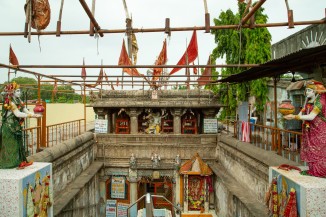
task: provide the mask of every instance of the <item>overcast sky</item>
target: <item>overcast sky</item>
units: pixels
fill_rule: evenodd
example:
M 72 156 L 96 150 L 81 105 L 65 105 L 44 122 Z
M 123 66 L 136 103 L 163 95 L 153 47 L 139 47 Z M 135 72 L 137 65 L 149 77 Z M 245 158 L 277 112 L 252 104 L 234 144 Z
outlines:
M 52 36 L 40 36 L 40 45 L 42 50 L 40 53 L 37 35 L 32 37 L 32 42 L 28 43 L 27 39 L 22 36 L 0 36 L 0 63 L 8 64 L 9 44 L 11 44 L 20 64 L 51 65 L 63 64 L 76 65 L 81 64 L 84 56 L 86 64 L 94 65 L 100 64 L 102 59 L 104 65 L 117 65 L 123 39 L 127 39 L 123 33 L 116 34 L 106 34 L 98 40 L 88 35 L 64 35 L 60 37 Z M 132 15 L 134 28 L 165 28 L 165 18 L 170 18 L 170 27 L 183 27 L 204 26 L 204 4 L 202 0 L 126 0 L 130 14 Z M 102 29 L 125 29 L 125 14 L 122 0 L 96 0 L 95 17 Z M 0 32 L 22 32 L 24 28 L 25 17 L 24 10 L 24 0 L 0 0 Z M 139 48 L 137 65 L 152 65 L 161 50 L 162 44 L 167 35 L 162 32 L 156 33 L 140 33 L 136 34 Z M 64 5 L 62 23 L 62 31 L 75 30 L 89 30 L 89 19 L 78 0 L 65 0 Z M 318 20 L 325 17 L 326 0 L 289 0 L 290 7 L 294 12 L 294 21 Z M 173 32 L 168 41 L 168 64 L 176 64 L 186 49 L 186 40 L 189 44 L 192 33 L 191 31 Z M 284 0 L 267 0 L 263 5 L 269 18 L 268 23 L 287 22 L 286 4 Z M 199 54 L 199 64 L 206 64 L 208 56 L 216 46 L 213 35 L 198 30 L 197 35 Z M 218 17 L 220 12 L 228 9 L 237 10 L 237 0 L 207 0 L 212 26 L 213 19 Z M 296 26 L 293 30 L 286 27 L 274 27 L 269 29 L 272 35 L 273 44 L 307 26 Z M 49 0 L 51 8 L 51 22 L 45 31 L 55 31 L 58 18 L 61 0 Z M 80 75 L 81 69 L 29 69 L 34 71 L 46 74 L 69 74 Z M 0 68 L 0 84 L 7 80 L 7 69 Z M 121 69 L 106 69 L 107 75 L 121 75 Z M 87 75 L 98 75 L 99 69 L 87 69 Z M 146 69 L 139 69 L 140 72 L 146 74 Z M 181 70 L 177 74 L 183 75 L 185 71 Z M 26 74 L 17 73 L 17 76 L 26 76 Z M 91 0 L 87 0 L 88 4 L 91 8 Z M 222 63 L 223 59 L 217 62 Z

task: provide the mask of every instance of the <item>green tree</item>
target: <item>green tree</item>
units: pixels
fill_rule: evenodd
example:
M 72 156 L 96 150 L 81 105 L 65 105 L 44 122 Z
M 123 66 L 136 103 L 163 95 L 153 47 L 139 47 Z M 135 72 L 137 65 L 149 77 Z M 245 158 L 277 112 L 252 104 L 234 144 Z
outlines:
M 226 64 L 257 64 L 264 63 L 271 59 L 271 36 L 267 28 L 256 28 L 252 29 L 239 27 L 239 29 L 224 29 L 212 30 L 212 32 L 215 36 L 215 42 L 218 46 L 213 50 L 213 54 L 214 59 L 221 58 L 225 58 Z M 256 97 L 256 111 L 262 111 L 267 100 L 267 94 L 268 90 L 267 85 L 267 79 L 260 79 L 249 82 L 245 82 L 237 84 L 222 84 L 217 88 L 220 90 L 221 100 L 224 104 L 229 105 L 229 115 L 234 115 L 237 107 L 237 101 L 245 101 L 250 94 Z M 221 13 L 218 19 L 214 19 L 215 26 L 226 25 L 230 25 L 239 24 L 244 12 L 246 5 L 245 3 L 239 3 L 239 12 L 234 14 L 230 9 Z M 256 24 L 262 24 L 267 23 L 268 18 L 267 15 L 263 14 L 264 9 L 261 6 L 254 15 Z M 221 76 L 229 76 L 240 72 L 247 69 L 245 68 L 226 68 L 221 71 Z M 222 114 L 222 119 L 227 114 L 225 109 Z
M 37 80 L 29 77 L 17 77 L 12 79 L 11 82 L 15 82 L 20 85 L 20 88 L 23 93 L 25 93 L 24 96 L 27 96 L 27 100 L 36 99 L 37 97 Z

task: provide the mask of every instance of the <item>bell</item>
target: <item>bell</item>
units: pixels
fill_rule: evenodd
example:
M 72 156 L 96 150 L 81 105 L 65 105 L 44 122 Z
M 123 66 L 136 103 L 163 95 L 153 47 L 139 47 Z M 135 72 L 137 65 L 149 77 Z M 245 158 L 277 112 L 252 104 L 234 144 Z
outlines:
M 45 110 L 45 109 L 42 104 L 43 103 L 37 103 L 33 110 L 34 112 L 34 114 L 38 114 L 42 115 Z

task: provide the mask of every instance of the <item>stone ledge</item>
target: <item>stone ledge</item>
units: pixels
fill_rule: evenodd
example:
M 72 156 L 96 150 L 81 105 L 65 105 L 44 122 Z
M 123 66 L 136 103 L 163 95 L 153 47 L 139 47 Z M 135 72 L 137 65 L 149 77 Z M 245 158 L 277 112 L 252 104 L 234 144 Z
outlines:
M 238 140 L 230 136 L 226 136 L 222 135 L 220 138 L 220 142 L 225 144 L 233 148 L 237 151 L 240 152 L 261 162 L 268 166 L 278 166 L 282 164 L 286 164 L 295 166 L 299 166 L 299 164 L 293 161 L 288 160 L 278 155 L 273 151 L 269 151 L 256 147 L 253 145 L 249 143 Z
M 53 210 L 54 216 L 57 216 L 68 204 L 81 190 L 96 174 L 103 166 L 103 162 L 94 162 L 84 171 L 72 182 L 68 185 L 67 185 L 65 189 L 60 192 L 57 197 L 54 198 L 54 205 Z
M 209 163 L 210 168 L 213 170 L 214 174 L 221 179 L 223 183 L 231 193 L 237 197 L 243 203 L 253 216 L 262 217 L 268 216 L 268 211 L 264 204 L 260 202 L 255 198 L 253 193 L 251 194 L 249 193 L 247 188 L 240 183 L 235 180 L 234 178 L 229 175 L 226 175 L 229 173 L 222 166 L 216 163 Z

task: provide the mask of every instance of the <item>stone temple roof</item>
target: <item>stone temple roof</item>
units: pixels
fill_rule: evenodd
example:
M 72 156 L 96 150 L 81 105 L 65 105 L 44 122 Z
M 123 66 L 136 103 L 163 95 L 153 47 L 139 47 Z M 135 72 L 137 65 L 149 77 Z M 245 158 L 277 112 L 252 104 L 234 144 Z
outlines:
M 110 90 L 102 92 L 102 96 L 98 93 L 90 95 L 91 101 L 89 106 L 94 107 L 107 107 L 111 108 L 132 107 L 140 108 L 145 107 L 153 107 L 162 108 L 166 107 L 173 108 L 216 108 L 224 106 L 219 103 L 217 96 L 213 92 L 209 90 L 201 90 L 197 89 L 195 90 L 157 90 L 157 98 L 153 97 L 153 90 Z M 154 93 L 155 96 L 155 90 Z

